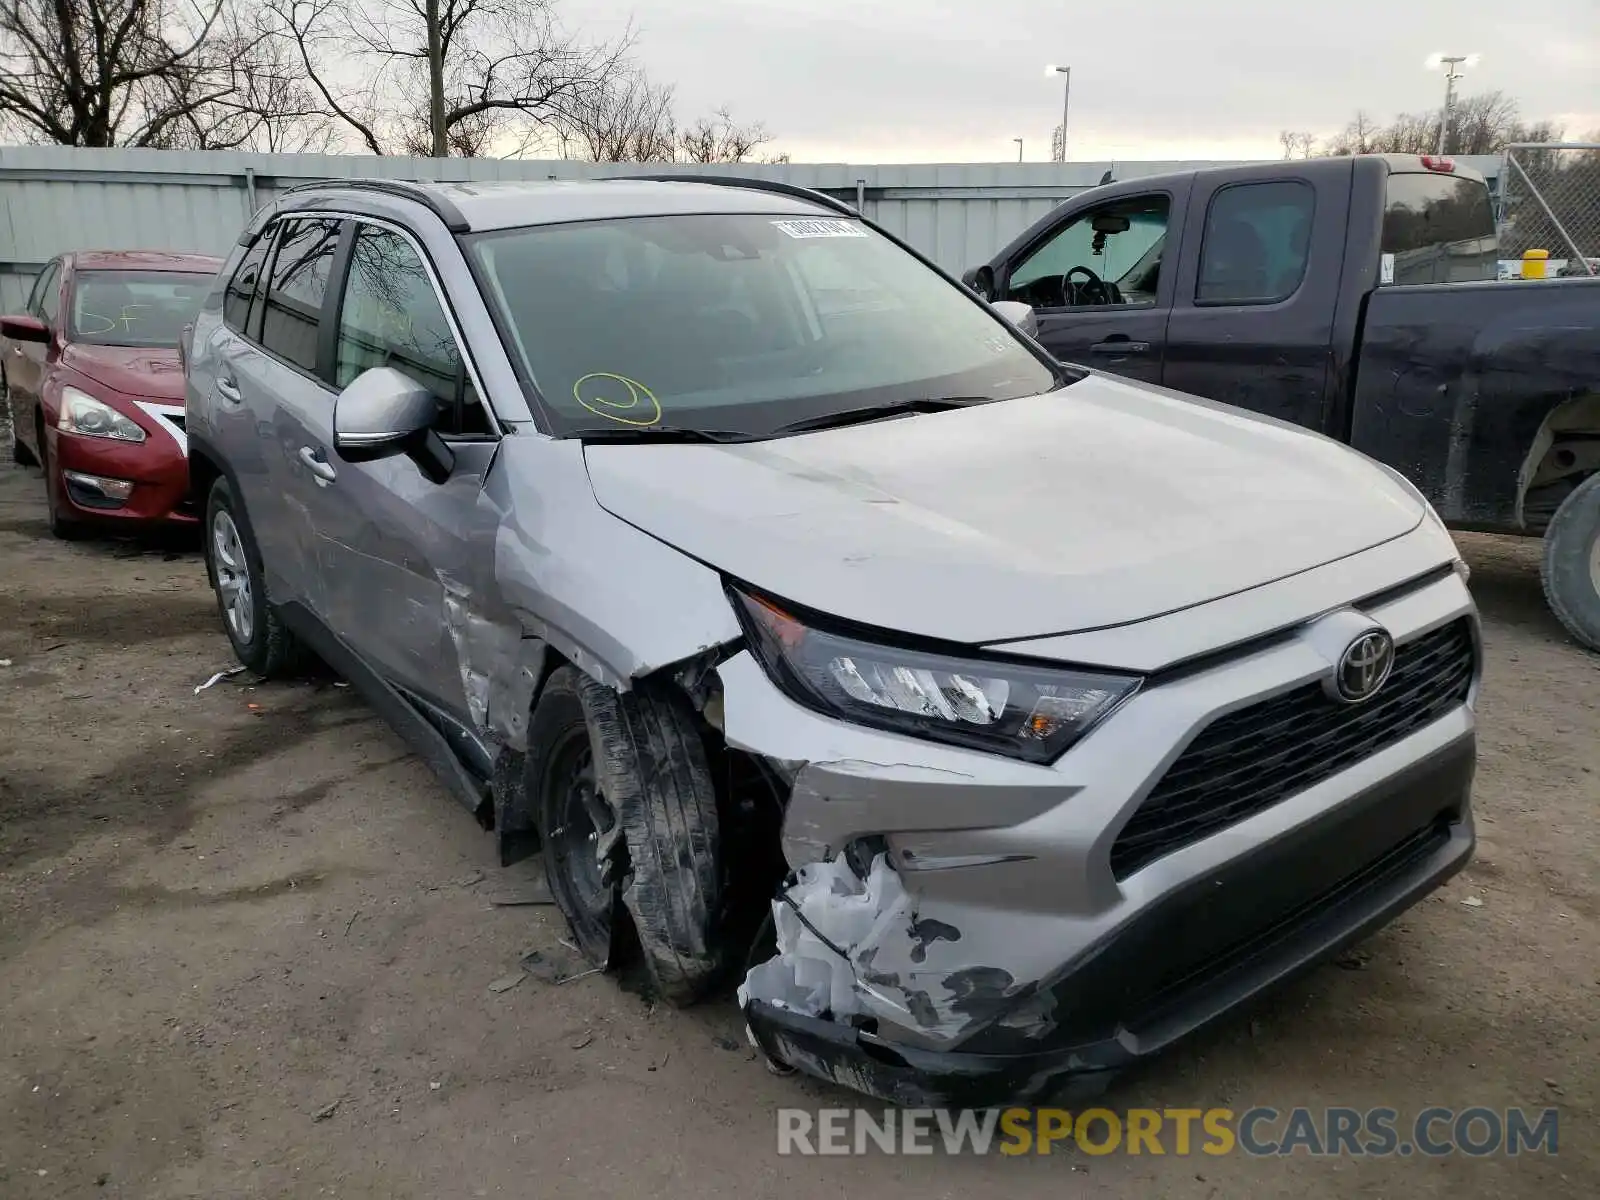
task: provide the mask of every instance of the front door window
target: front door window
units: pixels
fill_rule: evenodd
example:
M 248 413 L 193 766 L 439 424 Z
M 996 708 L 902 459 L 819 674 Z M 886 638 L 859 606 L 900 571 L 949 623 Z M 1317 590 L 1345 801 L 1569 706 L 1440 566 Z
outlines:
M 1121 198 L 1084 211 L 1038 246 L 1011 273 L 1002 299 L 1021 301 L 1039 309 L 1098 307 L 1154 307 L 1171 202 L 1165 194 Z

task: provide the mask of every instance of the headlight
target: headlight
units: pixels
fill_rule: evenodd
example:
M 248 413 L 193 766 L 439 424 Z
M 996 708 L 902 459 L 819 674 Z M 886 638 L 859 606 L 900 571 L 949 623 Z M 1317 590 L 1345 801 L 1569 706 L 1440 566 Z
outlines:
M 108 405 L 73 387 L 63 387 L 57 429 L 87 436 L 139 443 L 146 439 L 146 433 L 140 426 Z
M 1138 688 L 1139 678 L 951 656 L 876 644 L 811 627 L 766 600 L 734 593 L 755 654 L 781 689 L 807 707 L 864 725 L 1039 762 L 1051 762 Z

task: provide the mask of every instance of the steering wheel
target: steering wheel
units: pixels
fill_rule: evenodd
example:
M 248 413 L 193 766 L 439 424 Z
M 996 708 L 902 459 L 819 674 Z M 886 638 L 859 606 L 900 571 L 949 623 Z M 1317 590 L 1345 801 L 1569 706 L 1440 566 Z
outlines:
M 1107 305 L 1113 303 L 1111 287 L 1088 266 L 1078 265 L 1069 269 L 1062 277 L 1062 286 L 1064 297 L 1069 305 Z M 1073 283 L 1073 277 L 1081 274 L 1086 280 L 1082 283 Z

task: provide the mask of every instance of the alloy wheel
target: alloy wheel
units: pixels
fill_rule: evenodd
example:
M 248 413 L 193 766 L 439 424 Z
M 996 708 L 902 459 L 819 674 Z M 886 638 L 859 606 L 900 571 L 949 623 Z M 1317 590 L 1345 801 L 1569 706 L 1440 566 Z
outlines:
M 215 512 L 212 527 L 212 544 L 217 592 L 228 627 L 238 642 L 247 645 L 252 641 L 254 627 L 253 588 L 247 559 L 238 530 L 230 514 L 225 509 Z

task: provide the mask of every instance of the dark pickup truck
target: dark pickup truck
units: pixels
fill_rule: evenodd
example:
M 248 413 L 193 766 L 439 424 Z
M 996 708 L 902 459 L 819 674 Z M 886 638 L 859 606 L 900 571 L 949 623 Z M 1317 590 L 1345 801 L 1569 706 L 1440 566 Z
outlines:
M 1036 338 L 1058 358 L 1239 406 L 1333 436 L 1401 472 L 1423 492 L 1451 528 L 1544 537 L 1543 584 L 1552 610 L 1579 640 L 1600 651 L 1600 278 L 1496 282 L 1499 244 L 1484 179 L 1438 157 L 1356 156 L 1195 171 L 1100 185 L 1057 207 L 985 265 L 966 272 L 965 283 L 991 300 L 1020 301 L 1035 309 Z

